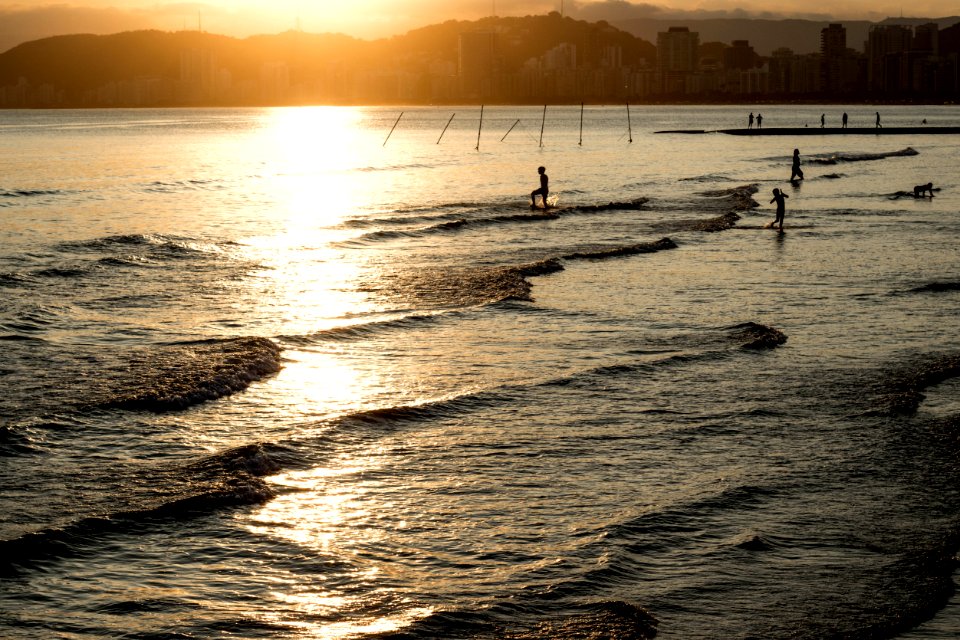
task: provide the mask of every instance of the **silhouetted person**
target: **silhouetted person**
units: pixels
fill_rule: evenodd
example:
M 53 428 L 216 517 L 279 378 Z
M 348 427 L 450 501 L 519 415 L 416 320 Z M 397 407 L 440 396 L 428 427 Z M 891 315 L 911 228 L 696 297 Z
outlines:
M 848 116 L 848 115 L 845 111 L 842 115 L 842 128 L 847 128 Z
M 821 114 L 820 123 L 820 127 L 823 128 L 824 128 L 825 124 L 825 114 Z
M 882 126 L 880 120 L 880 116 L 879 112 L 876 112 L 876 116 L 875 127 L 878 128 L 882 128 Z
M 762 126 L 762 114 L 758 113 L 756 117 L 757 127 L 758 129 L 763 127 Z
M 777 188 L 773 188 L 773 198 L 770 203 L 776 202 L 777 206 L 776 217 L 772 225 L 777 225 L 779 222 L 779 230 L 782 231 L 785 211 L 785 199 L 789 197 L 788 195 L 782 192 Z
M 544 210 L 548 207 L 548 201 L 547 201 L 549 190 L 548 185 L 549 179 L 545 171 L 545 167 L 541 166 L 537 168 L 540 178 L 540 188 L 531 192 L 531 207 L 536 207 L 536 196 L 541 195 Z
M 749 114 L 748 123 L 748 129 L 752 129 L 753 128 L 754 120 L 754 115 L 752 112 Z
M 796 178 L 800 180 L 804 180 L 804 175 L 800 167 L 800 163 L 799 150 L 794 148 L 792 163 L 791 177 L 790 180 L 792 181 Z
M 924 118 L 921 123 L 921 124 L 925 125 L 927 124 L 927 120 L 928 119 Z
M 930 198 L 934 197 L 932 191 L 933 187 L 932 183 L 928 183 L 925 185 L 918 185 L 914 187 L 913 195 L 916 198 L 924 197 L 925 193 L 929 193 Z

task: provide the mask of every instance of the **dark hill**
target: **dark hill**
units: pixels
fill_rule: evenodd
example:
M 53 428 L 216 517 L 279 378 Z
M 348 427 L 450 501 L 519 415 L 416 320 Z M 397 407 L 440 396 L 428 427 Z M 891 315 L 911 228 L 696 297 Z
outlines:
M 33 84 L 49 83 L 69 92 L 93 89 L 104 84 L 141 77 L 179 79 L 182 52 L 199 49 L 214 55 L 217 67 L 229 71 L 234 81 L 257 78 L 264 63 L 282 62 L 289 68 L 292 82 L 336 69 L 339 74 L 417 71 L 438 62 L 456 65 L 460 33 L 490 29 L 498 32 L 498 51 L 503 71 L 519 68 L 527 61 L 566 41 L 578 45 L 578 66 L 599 65 L 603 49 L 617 44 L 622 52 L 624 65 L 652 64 L 655 58 L 655 46 L 604 22 L 590 23 L 552 15 L 517 18 L 489 18 L 474 22 L 450 21 L 415 30 L 403 35 L 369 42 L 338 34 L 310 34 L 296 31 L 241 39 L 195 31 L 168 32 L 154 31 L 135 31 L 109 35 L 67 35 L 26 42 L 0 55 L 0 86 L 16 84 L 21 77 Z

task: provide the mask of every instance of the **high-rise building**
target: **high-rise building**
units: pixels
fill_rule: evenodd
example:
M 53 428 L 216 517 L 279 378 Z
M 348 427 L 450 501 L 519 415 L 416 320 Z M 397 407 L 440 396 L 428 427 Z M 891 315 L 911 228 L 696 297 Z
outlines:
M 747 40 L 733 40 L 730 47 L 723 50 L 723 64 L 725 69 L 735 69 L 746 70 L 755 67 L 757 62 L 757 54 Z
M 820 47 L 822 69 L 821 72 L 823 89 L 832 94 L 840 93 L 842 88 L 841 82 L 843 59 L 846 48 L 846 30 L 841 24 L 833 23 L 821 30 Z
M 494 89 L 494 82 L 499 66 L 497 46 L 498 42 L 497 33 L 492 31 L 475 31 L 461 33 L 459 37 L 458 54 L 458 74 L 460 82 L 461 91 L 464 97 L 477 98 L 491 95 Z
M 207 101 L 213 98 L 216 92 L 216 63 L 214 54 L 208 49 L 185 49 L 180 52 L 180 77 L 182 96 L 187 102 L 198 102 Z
M 913 35 L 910 27 L 902 25 L 875 25 L 870 28 L 865 46 L 865 52 L 867 60 L 867 88 L 872 91 L 885 91 L 893 89 L 898 82 L 896 76 L 900 56 L 910 50 Z
M 689 31 L 688 27 L 670 27 L 667 32 L 659 32 L 657 38 L 657 74 L 659 81 L 660 90 L 665 93 L 683 93 L 687 78 L 698 70 L 699 33 Z

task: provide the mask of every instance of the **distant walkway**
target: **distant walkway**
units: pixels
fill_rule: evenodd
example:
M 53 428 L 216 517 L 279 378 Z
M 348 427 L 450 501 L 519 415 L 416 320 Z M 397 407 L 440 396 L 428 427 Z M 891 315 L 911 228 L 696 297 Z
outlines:
M 730 135 L 749 136 L 806 135 L 822 136 L 829 135 L 879 135 L 954 134 L 960 134 L 960 126 L 911 126 L 909 127 L 891 127 L 877 128 L 873 127 L 849 128 L 790 127 L 774 127 L 759 129 L 755 128 L 725 129 L 711 131 L 707 130 L 674 130 L 656 131 L 655 133 L 697 134 L 714 133 L 721 133 Z

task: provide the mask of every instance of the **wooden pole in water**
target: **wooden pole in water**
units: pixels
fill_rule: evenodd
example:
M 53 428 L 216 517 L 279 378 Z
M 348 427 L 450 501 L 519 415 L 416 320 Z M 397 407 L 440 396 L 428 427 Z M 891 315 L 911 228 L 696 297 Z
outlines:
M 451 116 L 439 137 L 436 144 L 439 144 L 442 138 L 453 119 L 456 114 L 455 115 L 455 111 Z
M 629 101 L 626 104 L 627 109 L 628 129 L 628 136 L 629 134 L 628 142 L 632 143 L 632 128 L 630 116 Z
M 503 142 L 507 136 L 520 121 L 520 119 L 517 119 L 515 123 L 512 125 L 501 139 L 501 142 Z
M 580 135 L 579 146 L 582 146 L 583 118 L 584 108 L 584 104 L 585 103 L 581 102 L 580 125 Z
M 386 147 L 385 146 L 385 145 L 391 136 L 397 125 L 402 117 L 402 116 L 404 112 L 401 112 L 393 126 L 387 136 L 382 146 Z
M 475 148 L 479 152 L 480 137 L 482 129 L 483 115 L 483 110 L 485 106 L 481 105 L 480 120 L 478 131 L 477 144 Z
M 545 121 L 545 117 L 547 109 L 547 105 L 545 105 L 543 110 L 543 114 L 541 128 L 539 145 L 542 149 L 542 143 Z

